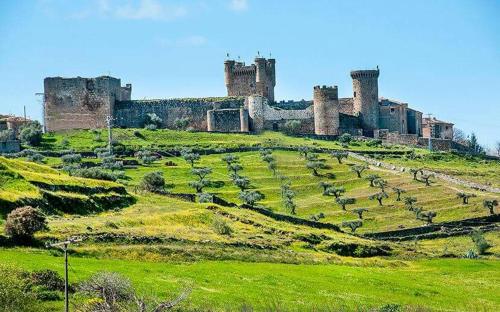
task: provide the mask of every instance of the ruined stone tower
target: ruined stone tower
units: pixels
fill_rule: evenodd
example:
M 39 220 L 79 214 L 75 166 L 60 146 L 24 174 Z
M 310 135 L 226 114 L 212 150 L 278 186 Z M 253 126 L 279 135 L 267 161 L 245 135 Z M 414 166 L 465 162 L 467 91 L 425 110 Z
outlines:
M 274 88 L 276 83 L 275 66 L 275 59 L 268 59 L 257 57 L 255 60 L 254 64 L 247 66 L 242 62 L 237 62 L 233 60 L 226 60 L 224 64 L 225 66 L 225 82 L 227 89 L 228 96 L 243 96 L 258 95 L 266 97 L 269 101 L 274 102 Z
M 378 82 L 379 72 L 378 68 L 375 70 L 363 70 L 351 71 L 351 76 L 353 80 L 353 113 L 359 115 L 365 135 L 372 136 L 374 130 L 379 128 L 379 115 L 378 92 Z
M 315 135 L 339 135 L 339 107 L 338 90 L 337 86 L 330 87 L 324 86 L 314 86 L 313 97 L 314 123 Z

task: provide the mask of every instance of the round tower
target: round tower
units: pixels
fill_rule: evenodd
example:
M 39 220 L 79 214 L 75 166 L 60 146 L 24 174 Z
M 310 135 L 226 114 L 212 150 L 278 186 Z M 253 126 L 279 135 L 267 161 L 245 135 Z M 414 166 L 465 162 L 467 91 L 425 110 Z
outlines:
M 365 135 L 371 136 L 374 130 L 379 128 L 379 115 L 378 92 L 378 82 L 379 72 L 378 68 L 375 70 L 357 70 L 350 73 L 353 80 L 353 112 L 360 116 L 361 122 Z
M 235 63 L 235 61 L 233 60 L 226 60 L 224 63 L 225 82 L 227 88 L 228 87 L 229 88 L 233 83 L 233 70 Z
M 267 98 L 260 95 L 247 96 L 245 106 L 248 110 L 249 122 L 250 125 L 249 130 L 256 132 L 261 132 L 264 128 L 264 124 L 265 120 L 264 115 L 264 106 L 267 105 Z
M 339 135 L 339 109 L 338 90 L 337 86 L 330 87 L 324 86 L 315 86 L 313 93 L 314 126 L 316 135 Z

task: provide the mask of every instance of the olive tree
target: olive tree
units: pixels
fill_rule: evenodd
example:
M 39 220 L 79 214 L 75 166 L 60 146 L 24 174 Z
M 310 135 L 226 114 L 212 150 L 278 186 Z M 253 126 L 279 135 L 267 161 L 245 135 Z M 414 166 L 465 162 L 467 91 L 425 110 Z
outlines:
M 412 168 L 408 171 L 413 175 L 413 180 L 417 180 L 417 176 L 419 172 L 420 173 L 423 174 L 423 170 L 422 168 L 418 168 L 416 169 Z
M 366 208 L 357 208 L 353 210 L 353 213 L 356 213 L 358 215 L 359 219 L 363 219 L 363 213 L 366 212 L 370 211 Z
M 384 205 L 383 204 L 383 199 L 388 198 L 388 194 L 386 192 L 380 191 L 382 192 L 379 192 L 370 196 L 369 195 L 369 200 L 377 200 L 380 206 Z
M 345 189 L 343 186 L 339 186 L 339 187 L 332 186 L 332 187 L 327 188 L 324 193 L 324 195 L 330 196 L 334 196 L 335 198 L 339 198 L 342 193 L 345 193 L 346 190 Z
M 461 198 L 463 202 L 463 204 L 468 204 L 469 202 L 469 198 L 476 197 L 476 195 L 472 193 L 458 192 L 457 194 L 457 198 Z
M 346 221 L 342 222 L 342 227 L 346 227 L 350 228 L 352 233 L 354 233 L 357 229 L 363 225 L 361 220 L 355 220 L 353 221 Z
M 427 222 L 427 224 L 431 224 L 433 220 L 433 218 L 437 216 L 437 213 L 433 211 L 429 211 L 425 212 L 419 212 L 417 216 L 417 219 Z
M 231 154 L 227 154 L 222 157 L 222 161 L 226 163 L 227 165 L 228 166 L 234 163 L 238 162 L 239 158 L 237 155 Z
M 495 214 L 495 212 L 494 210 L 497 205 L 498 207 L 498 200 L 494 199 L 495 200 L 484 200 L 483 203 L 483 207 L 487 209 L 488 209 L 490 214 L 493 215 Z
M 323 161 L 317 160 L 311 160 L 307 162 L 306 167 L 312 171 L 313 176 L 317 176 L 319 175 L 318 170 L 321 169 L 325 169 L 326 167 L 326 166 Z
M 413 204 L 417 202 L 417 198 L 415 197 L 404 197 L 404 203 L 407 209 L 411 211 L 414 207 Z
M 336 198 L 336 203 L 340 205 L 342 208 L 342 210 L 346 210 L 346 205 L 353 204 L 357 201 L 356 200 L 355 198 L 351 198 L 339 197 L 340 198 Z
M 366 176 L 366 178 L 370 183 L 370 187 L 374 187 L 375 185 L 374 186 L 374 181 L 380 178 L 380 176 L 376 174 L 370 174 Z
M 339 164 L 343 163 L 342 162 L 342 159 L 347 159 L 348 157 L 348 152 L 342 151 L 334 151 L 331 153 L 331 157 L 334 158 L 336 158 Z
M 422 174 L 421 177 L 422 180 L 424 181 L 426 186 L 430 186 L 430 179 L 435 176 L 432 174 Z
M 380 178 L 375 180 L 374 180 L 373 184 L 377 187 L 379 187 L 383 193 L 385 190 L 385 188 L 388 184 L 389 183 L 385 180 Z
M 327 195 L 327 189 L 328 189 L 334 186 L 333 185 L 333 184 L 329 182 L 323 181 L 322 180 L 319 184 L 319 186 L 323 188 L 323 195 Z
M 403 189 L 398 187 L 394 187 L 393 190 L 397 195 L 396 201 L 400 201 L 401 199 L 401 194 L 406 192 L 407 191 Z
M 354 165 L 350 167 L 351 171 L 355 172 L 356 173 L 358 178 L 361 178 L 361 174 L 363 171 L 368 169 L 368 166 L 364 165 Z
M 253 206 L 259 201 L 263 199 L 264 199 L 264 195 L 261 193 L 257 191 L 252 191 L 244 190 L 246 191 L 242 191 L 239 193 L 239 197 L 244 203 L 248 205 Z
M 234 184 L 242 191 L 243 191 L 249 188 L 250 186 L 250 182 L 249 178 L 240 176 L 237 176 L 233 181 Z

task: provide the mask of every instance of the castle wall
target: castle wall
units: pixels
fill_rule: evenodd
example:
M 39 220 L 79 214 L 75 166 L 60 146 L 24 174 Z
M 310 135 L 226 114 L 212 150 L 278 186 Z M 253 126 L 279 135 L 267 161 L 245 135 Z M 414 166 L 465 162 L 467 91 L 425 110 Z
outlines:
M 422 112 L 421 112 L 408 108 L 407 111 L 408 132 L 408 134 L 415 134 L 420 137 L 422 136 Z
M 320 135 L 338 135 L 340 126 L 339 115 L 339 109 L 338 90 L 337 86 L 331 87 L 321 86 L 315 86 L 313 93 L 314 104 L 313 106 L 314 112 L 315 134 Z
M 154 113 L 162 119 L 162 126 L 171 129 L 175 128 L 175 122 L 179 119 L 186 118 L 189 122 L 187 126 L 199 131 L 205 131 L 208 129 L 207 118 L 207 111 L 216 109 L 239 108 L 244 105 L 244 98 L 231 97 L 225 98 L 198 98 L 155 100 L 118 101 L 115 105 L 115 125 L 121 127 L 132 127 L 139 128 L 144 126 L 147 114 Z
M 379 129 L 387 129 L 391 132 L 397 132 L 405 135 L 408 131 L 407 130 L 408 121 L 407 123 L 407 104 L 398 104 L 392 103 L 385 105 L 383 100 L 381 105 L 379 107 Z
M 65 78 L 57 77 L 44 79 L 44 89 L 45 121 L 47 131 L 54 131 L 70 129 L 82 129 L 101 128 L 106 126 L 106 116 L 113 114 L 113 105 L 116 100 L 120 100 L 122 95 L 120 79 L 105 76 L 94 78 Z
M 225 82 L 228 96 L 245 96 L 258 95 L 266 97 L 272 102 L 274 101 L 274 87 L 276 83 L 275 68 L 275 59 L 268 59 L 257 57 L 254 64 L 247 66 L 241 62 L 236 62 L 233 60 L 228 60 L 224 62 L 225 70 Z
M 358 135 L 362 135 L 362 131 L 360 123 L 360 119 L 356 116 L 340 113 L 339 114 L 339 134 L 347 133 L 358 136 Z
M 207 130 L 211 132 L 248 132 L 248 112 L 243 108 L 236 109 L 226 109 L 210 110 L 207 112 L 208 128 Z

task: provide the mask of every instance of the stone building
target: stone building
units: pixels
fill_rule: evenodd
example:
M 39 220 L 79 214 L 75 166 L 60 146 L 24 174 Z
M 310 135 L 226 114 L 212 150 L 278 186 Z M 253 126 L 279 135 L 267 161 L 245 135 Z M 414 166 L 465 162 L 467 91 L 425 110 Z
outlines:
M 453 124 L 451 123 L 439 120 L 435 118 L 423 118 L 422 122 L 423 136 L 425 138 L 429 138 L 429 137 L 438 139 L 451 140 L 453 139 Z
M 149 114 L 153 113 L 162 119 L 162 126 L 166 128 L 176 128 L 179 120 L 186 120 L 189 128 L 199 131 L 222 132 L 259 132 L 265 130 L 282 130 L 289 121 L 299 121 L 299 133 L 323 136 L 336 136 L 344 133 L 379 138 L 389 142 L 418 145 L 421 136 L 425 133 L 426 125 L 431 123 L 441 138 L 452 139 L 452 125 L 432 120 L 426 124 L 422 123 L 422 113 L 409 107 L 408 103 L 378 97 L 378 87 L 379 69 L 371 70 L 355 70 L 350 73 L 353 85 L 353 98 L 338 98 L 338 87 L 316 86 L 312 89 L 312 100 L 288 101 L 275 102 L 274 89 L 276 82 L 275 60 L 257 57 L 252 65 L 248 66 L 241 62 L 230 60 L 224 61 L 224 70 L 227 96 L 213 98 L 190 98 L 147 100 L 131 100 L 132 85 L 121 86 L 121 79 L 105 76 L 94 78 L 46 78 L 44 82 L 45 92 L 45 122 L 48 131 L 54 131 L 77 128 L 87 129 L 105 127 L 107 116 L 113 117 L 114 126 L 123 127 L 143 127 Z

